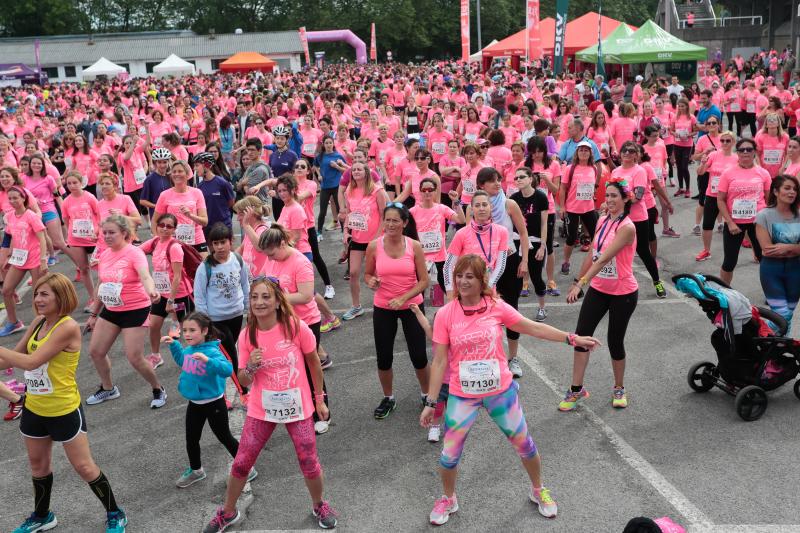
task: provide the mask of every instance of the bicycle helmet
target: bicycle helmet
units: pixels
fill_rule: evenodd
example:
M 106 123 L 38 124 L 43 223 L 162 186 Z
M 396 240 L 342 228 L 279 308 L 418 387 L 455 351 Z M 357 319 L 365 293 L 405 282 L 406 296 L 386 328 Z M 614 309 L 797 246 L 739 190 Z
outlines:
M 286 126 L 280 125 L 273 128 L 272 132 L 274 136 L 283 136 L 288 138 L 290 134 L 290 129 Z
M 208 152 L 199 152 L 194 158 L 193 163 L 201 163 L 210 168 L 216 161 L 214 155 Z
M 161 160 L 168 160 L 172 159 L 172 154 L 169 149 L 162 147 L 154 149 L 152 153 L 152 158 L 154 161 Z

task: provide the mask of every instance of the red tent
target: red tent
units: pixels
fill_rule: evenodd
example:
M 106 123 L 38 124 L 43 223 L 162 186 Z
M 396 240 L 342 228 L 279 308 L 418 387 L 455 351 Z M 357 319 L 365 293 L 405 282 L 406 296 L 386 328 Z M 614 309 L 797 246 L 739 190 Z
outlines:
M 253 71 L 272 72 L 277 63 L 273 60 L 257 52 L 239 52 L 220 64 L 220 70 L 224 72 L 248 72 Z

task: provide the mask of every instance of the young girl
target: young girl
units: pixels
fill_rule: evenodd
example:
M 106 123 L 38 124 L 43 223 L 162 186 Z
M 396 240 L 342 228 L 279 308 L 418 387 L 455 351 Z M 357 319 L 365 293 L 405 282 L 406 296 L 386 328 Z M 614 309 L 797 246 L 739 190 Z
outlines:
M 90 299 L 85 308 L 90 310 L 93 303 L 91 297 L 94 293 L 94 286 L 89 267 L 89 257 L 94 251 L 98 240 L 100 224 L 100 216 L 97 198 L 82 189 L 83 178 L 78 171 L 69 171 L 64 179 L 70 194 L 64 199 L 62 207 L 62 216 L 68 233 L 67 240 L 68 247 L 65 251 L 77 266 Z
M 7 319 L 6 323 L 0 330 L 0 337 L 8 336 L 24 329 L 24 325 L 18 318 L 16 312 L 15 292 L 18 284 L 29 270 L 34 287 L 40 276 L 47 272 L 48 267 L 47 260 L 45 234 L 45 227 L 40 218 L 29 207 L 29 198 L 22 188 L 15 185 L 8 190 L 7 198 L 13 210 L 5 216 L 6 228 L 6 233 L 11 235 L 11 254 L 3 268 L 6 272 L 2 292 L 6 307 Z
M 161 337 L 161 342 L 168 344 L 173 358 L 181 368 L 178 386 L 179 392 L 189 401 L 186 413 L 186 446 L 190 465 L 175 483 L 180 488 L 185 488 L 207 477 L 202 467 L 200 441 L 206 421 L 219 442 L 225 447 L 233 458 L 237 455 L 239 444 L 230 432 L 227 409 L 224 397 L 226 378 L 234 372 L 232 365 L 219 349 L 220 341 L 215 338 L 215 333 L 209 317 L 205 313 L 193 312 L 184 319 L 182 326 L 186 347 L 170 336 Z M 258 475 L 252 467 L 246 480 L 251 481 Z

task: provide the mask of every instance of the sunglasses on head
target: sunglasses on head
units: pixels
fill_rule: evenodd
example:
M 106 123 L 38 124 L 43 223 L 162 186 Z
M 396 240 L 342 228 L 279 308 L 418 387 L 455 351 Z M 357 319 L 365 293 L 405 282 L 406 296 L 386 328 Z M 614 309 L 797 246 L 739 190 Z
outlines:
M 164 223 L 158 223 L 157 226 L 160 229 L 175 229 L 175 226 L 170 224 Z
M 386 205 L 387 209 L 389 207 L 400 209 L 402 209 L 401 210 L 405 208 L 405 204 L 398 202 L 387 202 Z

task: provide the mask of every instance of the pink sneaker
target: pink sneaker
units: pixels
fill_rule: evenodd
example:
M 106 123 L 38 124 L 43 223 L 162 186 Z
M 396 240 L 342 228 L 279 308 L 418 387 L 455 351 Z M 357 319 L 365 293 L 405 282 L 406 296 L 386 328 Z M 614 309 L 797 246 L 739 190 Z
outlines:
M 458 511 L 458 505 L 455 493 L 451 499 L 446 496 L 443 496 L 435 502 L 433 509 L 430 514 L 430 523 L 436 525 L 444 525 L 449 519 L 450 515 Z
M 162 356 L 158 353 L 152 353 L 144 358 L 150 363 L 150 364 L 154 370 L 163 365 L 164 363 Z

